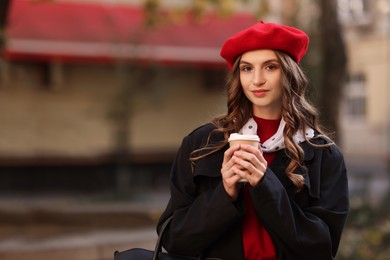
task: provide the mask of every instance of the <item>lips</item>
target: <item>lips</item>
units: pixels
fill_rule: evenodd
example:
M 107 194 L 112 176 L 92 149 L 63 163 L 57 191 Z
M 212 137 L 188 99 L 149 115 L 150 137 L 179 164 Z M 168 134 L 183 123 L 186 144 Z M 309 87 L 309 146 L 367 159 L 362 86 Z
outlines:
M 266 93 L 270 90 L 259 89 L 261 90 L 255 90 L 251 92 L 256 96 L 259 97 L 266 95 Z

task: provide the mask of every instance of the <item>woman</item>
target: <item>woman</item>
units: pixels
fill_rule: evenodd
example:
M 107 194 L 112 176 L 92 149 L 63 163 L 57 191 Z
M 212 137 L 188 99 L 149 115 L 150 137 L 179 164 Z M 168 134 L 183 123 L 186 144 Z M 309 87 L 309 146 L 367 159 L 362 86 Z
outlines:
M 227 260 L 254 259 L 334 259 L 349 209 L 347 177 L 343 157 L 336 145 L 319 128 L 317 111 L 307 102 L 304 96 L 308 82 L 298 64 L 307 51 L 309 39 L 303 31 L 288 26 L 261 22 L 230 37 L 223 45 L 221 53 L 232 72 L 227 85 L 227 114 L 213 119 L 211 123 L 201 126 L 184 138 L 171 171 L 171 198 L 158 224 L 158 231 L 168 216 L 174 216 L 163 238 L 163 244 L 169 253 L 194 256 L 216 257 Z M 261 145 L 257 148 L 247 145 L 237 145 L 229 148 L 227 139 L 231 133 L 248 131 L 260 137 Z M 240 179 L 247 179 L 243 184 Z

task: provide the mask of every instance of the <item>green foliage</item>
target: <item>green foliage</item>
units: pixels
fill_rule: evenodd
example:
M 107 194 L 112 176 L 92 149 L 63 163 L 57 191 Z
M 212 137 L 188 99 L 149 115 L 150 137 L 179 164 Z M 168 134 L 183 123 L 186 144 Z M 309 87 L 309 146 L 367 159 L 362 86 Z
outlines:
M 146 27 L 154 27 L 156 23 L 157 25 L 158 19 L 158 17 L 160 17 L 159 13 L 160 7 L 160 0 L 147 0 L 146 2 L 145 0 L 144 7 L 143 5 L 146 15 L 146 17 L 144 22 Z
M 269 4 L 269 0 L 261 0 L 260 2 L 257 0 L 191 0 L 186 8 L 177 9 L 171 8 L 169 15 L 162 10 L 162 6 L 163 0 L 145 0 L 143 7 L 145 11 L 146 15 L 145 22 L 146 27 L 152 28 L 158 25 L 164 24 L 168 22 L 173 22 L 177 21 L 177 18 L 180 17 L 179 13 L 184 14 L 184 13 L 191 14 L 195 21 L 201 21 L 206 14 L 211 11 L 217 14 L 221 17 L 228 17 L 234 14 L 236 10 L 236 4 L 240 3 L 246 5 L 248 5 L 252 3 L 256 3 L 258 7 L 258 10 L 254 10 L 253 13 L 258 16 L 260 16 L 270 12 Z

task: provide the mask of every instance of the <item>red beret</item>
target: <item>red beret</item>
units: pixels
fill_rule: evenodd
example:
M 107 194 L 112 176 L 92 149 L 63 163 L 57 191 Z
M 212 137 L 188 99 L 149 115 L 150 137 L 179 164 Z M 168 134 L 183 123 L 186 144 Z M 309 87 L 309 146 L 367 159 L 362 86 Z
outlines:
M 225 41 L 220 53 L 223 58 L 227 61 L 229 68 L 232 68 L 234 63 L 238 56 L 246 52 L 259 49 L 268 49 L 282 51 L 288 53 L 298 64 L 307 51 L 309 39 L 305 32 L 293 27 L 260 21 L 260 22 L 242 31 L 235 34 Z

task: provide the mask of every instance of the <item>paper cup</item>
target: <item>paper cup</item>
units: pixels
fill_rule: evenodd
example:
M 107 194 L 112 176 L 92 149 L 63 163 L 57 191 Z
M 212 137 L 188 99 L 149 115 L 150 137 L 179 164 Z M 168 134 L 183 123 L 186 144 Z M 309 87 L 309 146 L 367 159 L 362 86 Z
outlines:
M 240 144 L 247 144 L 252 146 L 256 148 L 258 148 L 258 147 L 260 140 L 258 136 L 256 135 L 247 135 L 235 133 L 231 133 L 228 139 L 228 140 L 230 147 Z M 246 179 L 242 179 L 238 182 L 247 182 L 247 180 Z
M 232 133 L 229 138 L 228 140 L 230 147 L 231 147 L 238 144 L 248 144 L 253 146 L 257 148 L 260 141 L 259 137 L 256 135 L 246 135 L 242 134 Z

